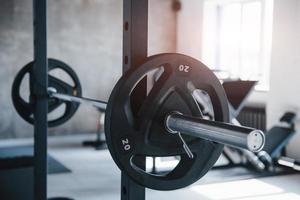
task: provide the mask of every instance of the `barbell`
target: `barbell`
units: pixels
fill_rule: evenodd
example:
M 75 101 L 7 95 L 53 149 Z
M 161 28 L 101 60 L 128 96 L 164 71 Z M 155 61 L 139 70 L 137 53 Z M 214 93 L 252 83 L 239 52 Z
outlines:
M 162 190 L 169 190 L 178 189 L 190 185 L 205 175 L 218 159 L 223 149 L 223 145 L 228 145 L 238 148 L 244 148 L 256 153 L 263 148 L 265 140 L 263 132 L 252 128 L 236 126 L 229 124 L 230 117 L 227 97 L 220 82 L 211 70 L 199 61 L 188 56 L 180 54 L 159 54 L 148 58 L 143 64 L 126 72 L 119 80 L 115 86 L 110 96 L 106 110 L 105 130 L 107 145 L 115 162 L 121 170 L 137 183 L 151 189 Z M 146 171 L 144 165 L 140 163 L 138 158 L 144 158 L 149 157 L 162 157 L 175 156 L 180 158 L 175 168 L 167 173 L 159 174 L 152 174 Z M 140 105 L 133 96 L 138 95 L 139 86 L 147 76 L 150 76 L 155 73 L 155 80 L 152 87 L 148 89 L 147 94 L 137 112 L 131 105 Z M 195 97 L 198 92 L 206 93 L 213 109 L 212 120 L 205 119 L 202 111 Z M 144 94 L 140 94 L 142 98 Z
M 180 113 L 175 112 L 166 116 L 165 125 L 166 129 L 171 133 L 176 134 L 180 133 L 213 141 L 230 146 L 237 148 L 247 149 L 253 152 L 257 152 L 261 150 L 264 144 L 264 135 L 262 131 L 247 127 L 241 126 L 236 126 L 228 123 L 224 123 L 198 118 L 194 118 L 189 116 L 185 116 Z M 56 98 L 63 101 L 74 102 L 74 103 L 91 105 L 103 111 L 105 111 L 107 104 L 106 102 L 87 98 L 83 97 L 78 97 L 59 93 L 53 88 L 48 88 L 48 91 L 50 98 Z
M 159 190 L 171 190 L 184 187 L 193 183 L 202 177 L 214 165 L 221 153 L 224 145 L 245 149 L 255 152 L 261 151 L 266 140 L 262 131 L 251 128 L 229 124 L 228 102 L 221 83 L 211 71 L 202 63 L 190 57 L 179 54 L 160 54 L 149 58 L 141 66 L 130 70 L 123 75 L 117 83 L 110 96 L 108 103 L 83 97 L 78 93 L 71 92 L 63 93 L 64 91 L 72 91 L 65 83 L 50 76 L 48 92 L 50 106 L 51 99 L 72 104 L 76 109 L 80 103 L 91 105 L 105 111 L 105 130 L 107 145 L 112 156 L 118 167 L 138 183 L 146 187 Z M 142 157 L 152 156 L 156 157 L 173 156 L 181 157 L 178 165 L 169 173 L 161 175 L 148 173 L 135 158 Z M 131 107 L 137 103 L 132 97 L 143 79 L 156 71 L 157 77 L 142 103 L 137 112 Z M 209 96 L 213 112 L 213 120 L 205 120 L 203 114 L 195 97 L 195 93 L 200 91 L 205 93 Z M 22 69 L 13 85 L 13 101 L 15 92 L 19 90 L 22 78 L 27 70 Z M 49 59 L 49 70 L 59 66 L 64 64 L 63 68 L 71 68 L 58 60 Z M 22 117 L 23 112 L 16 109 Z M 72 70 L 73 77 L 78 77 Z M 57 84 L 51 83 L 55 79 Z M 70 89 L 64 90 L 64 86 Z M 15 106 L 20 104 L 13 102 Z M 80 85 L 79 80 L 76 86 Z

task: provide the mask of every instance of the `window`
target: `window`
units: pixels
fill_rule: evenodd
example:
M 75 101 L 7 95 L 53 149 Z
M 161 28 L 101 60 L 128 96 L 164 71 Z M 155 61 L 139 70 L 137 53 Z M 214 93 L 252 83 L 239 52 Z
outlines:
M 272 14 L 273 4 L 272 0 L 206 0 L 204 8 L 204 25 L 202 61 L 213 70 L 227 71 L 231 78 L 239 78 L 243 80 L 258 80 L 259 82 L 257 89 L 268 90 L 269 86 L 270 53 L 271 49 L 272 23 Z

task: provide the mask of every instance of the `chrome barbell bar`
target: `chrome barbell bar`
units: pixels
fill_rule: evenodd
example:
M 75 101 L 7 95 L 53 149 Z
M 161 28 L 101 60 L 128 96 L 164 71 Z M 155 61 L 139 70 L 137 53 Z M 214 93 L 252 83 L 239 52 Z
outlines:
M 56 98 L 65 101 L 74 102 L 80 104 L 85 104 L 93 106 L 101 110 L 101 111 L 105 111 L 106 109 L 107 103 L 103 101 L 96 100 L 83 97 L 79 97 L 65 94 L 59 93 L 57 92 L 55 88 L 49 87 L 48 90 L 48 94 L 50 98 Z
M 177 134 L 178 133 L 196 137 L 208 140 L 230 146 L 237 148 L 247 149 L 252 152 L 256 152 L 260 151 L 264 147 L 265 141 L 265 137 L 263 132 L 259 130 L 247 127 L 241 126 L 232 125 L 232 124 L 215 121 L 207 120 L 201 118 L 197 118 L 180 114 L 175 112 L 171 114 L 167 115 L 165 122 L 165 126 L 169 133 Z

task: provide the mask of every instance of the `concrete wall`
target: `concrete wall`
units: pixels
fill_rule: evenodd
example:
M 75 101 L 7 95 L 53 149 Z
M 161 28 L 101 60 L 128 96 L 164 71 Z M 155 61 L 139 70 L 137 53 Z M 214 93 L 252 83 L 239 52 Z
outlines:
M 177 52 L 185 54 L 193 57 L 200 60 L 201 59 L 202 45 L 202 40 L 203 16 L 204 0 L 181 0 L 182 8 L 178 13 L 177 20 Z
M 299 0 L 274 0 L 274 9 L 273 32 L 273 41 L 271 65 L 270 88 L 267 101 L 268 125 L 270 126 L 277 122 L 279 118 L 285 111 L 290 110 L 296 112 L 300 117 L 300 95 L 299 91 L 300 81 L 300 36 L 300 4 Z M 300 159 L 300 121 L 298 120 L 296 128 L 298 131 L 288 147 L 288 155 L 295 157 Z
M 48 23 L 48 53 L 49 57 L 58 58 L 69 64 L 77 73 L 81 81 L 84 96 L 103 100 L 107 100 L 114 85 L 121 75 L 122 67 L 122 0 L 52 0 L 48 2 L 48 14 L 49 18 Z M 32 126 L 28 124 L 20 118 L 13 108 L 10 96 L 11 87 L 15 74 L 27 63 L 32 60 L 33 56 L 32 33 L 32 0 L 0 0 L 0 96 L 0 138 L 13 137 L 23 137 L 32 136 L 33 131 Z M 149 54 L 153 54 L 161 52 L 170 52 L 175 51 L 175 36 L 176 32 L 175 25 L 175 14 L 172 10 L 172 0 L 149 0 Z M 50 129 L 48 134 L 63 134 L 83 132 L 94 132 L 96 129 L 96 122 L 99 114 L 95 109 L 87 106 L 81 106 L 73 118 L 62 126 Z
M 149 31 L 148 37 L 148 47 L 149 45 L 148 54 L 151 55 L 160 53 L 175 52 L 177 47 L 176 38 L 177 31 L 176 29 L 177 25 L 176 20 L 176 12 L 172 11 L 173 0 L 149 0 L 149 23 L 148 27 Z

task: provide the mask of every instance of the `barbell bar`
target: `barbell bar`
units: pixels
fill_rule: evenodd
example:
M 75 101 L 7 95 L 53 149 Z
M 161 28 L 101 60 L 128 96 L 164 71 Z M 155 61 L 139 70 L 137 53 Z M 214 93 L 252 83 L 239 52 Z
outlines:
M 216 121 L 206 120 L 201 118 L 197 118 L 183 115 L 179 113 L 174 112 L 174 113 L 167 115 L 165 122 L 165 126 L 169 133 L 175 134 L 179 133 L 200 138 L 208 140 L 230 146 L 237 148 L 247 149 L 252 152 L 256 152 L 260 151 L 264 147 L 265 141 L 265 137 L 263 132 L 259 130 L 247 127 L 242 126 L 238 126 L 226 123 Z
M 93 106 L 101 110 L 101 111 L 105 111 L 106 109 L 107 104 L 106 102 L 92 99 L 83 97 L 79 97 L 65 94 L 62 93 L 58 93 L 56 89 L 51 87 L 49 87 L 48 90 L 48 94 L 50 98 L 56 98 L 61 100 L 66 101 L 72 102 L 80 104 L 85 104 Z

